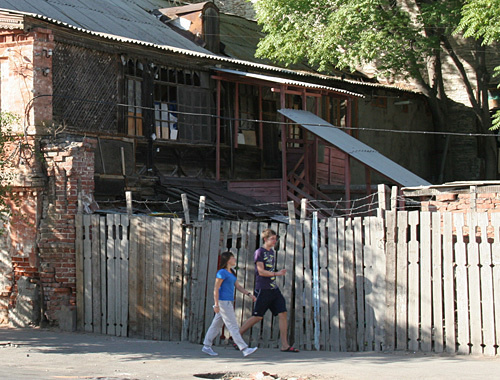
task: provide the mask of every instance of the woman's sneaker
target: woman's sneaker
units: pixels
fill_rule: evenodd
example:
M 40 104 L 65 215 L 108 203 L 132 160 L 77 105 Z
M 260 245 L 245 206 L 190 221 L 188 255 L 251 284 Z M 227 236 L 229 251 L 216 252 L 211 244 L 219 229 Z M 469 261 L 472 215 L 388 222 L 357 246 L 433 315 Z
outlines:
M 210 346 L 203 346 L 202 351 L 203 352 L 211 356 L 219 356 L 217 355 L 219 354 L 214 351 L 213 350 Z
M 255 352 L 258 348 L 256 347 L 252 348 L 248 347 L 242 350 L 243 357 L 244 356 L 245 357 L 250 355 Z

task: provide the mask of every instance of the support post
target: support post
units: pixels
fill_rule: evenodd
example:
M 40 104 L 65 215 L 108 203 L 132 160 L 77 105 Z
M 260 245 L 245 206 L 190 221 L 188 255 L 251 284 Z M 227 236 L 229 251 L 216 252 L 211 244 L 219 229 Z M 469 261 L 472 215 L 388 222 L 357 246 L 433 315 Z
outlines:
M 199 205 L 198 221 L 200 222 L 204 221 L 205 215 L 205 205 L 206 197 L 204 196 L 200 196 Z
M 181 196 L 183 207 L 184 214 L 185 218 L 185 223 L 189 225 L 190 223 L 189 207 L 188 202 L 187 196 L 184 192 Z

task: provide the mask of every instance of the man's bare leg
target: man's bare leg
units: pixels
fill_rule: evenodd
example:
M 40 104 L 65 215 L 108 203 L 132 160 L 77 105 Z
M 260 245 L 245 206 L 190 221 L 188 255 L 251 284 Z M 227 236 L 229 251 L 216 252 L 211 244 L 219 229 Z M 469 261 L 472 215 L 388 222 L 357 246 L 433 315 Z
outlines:
M 281 338 L 281 349 L 284 350 L 288 349 L 290 347 L 287 336 L 288 332 L 287 316 L 287 312 L 283 312 L 278 314 L 279 318 L 280 340 Z
M 263 319 L 263 317 L 253 316 L 252 315 L 240 328 L 240 334 L 242 335 L 248 330 Z

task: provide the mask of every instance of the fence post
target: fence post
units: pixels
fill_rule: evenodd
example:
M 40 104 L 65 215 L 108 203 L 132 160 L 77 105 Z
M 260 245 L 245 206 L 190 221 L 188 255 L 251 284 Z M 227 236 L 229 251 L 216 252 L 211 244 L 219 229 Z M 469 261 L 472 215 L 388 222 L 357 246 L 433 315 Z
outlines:
M 127 213 L 129 216 L 132 215 L 133 211 L 132 210 L 132 192 L 130 191 L 126 191 L 125 193 L 126 199 Z
M 289 201 L 287 202 L 288 208 L 289 220 L 289 224 L 295 224 L 296 220 L 295 215 L 295 210 L 294 203 L 293 201 Z
M 320 347 L 319 339 L 320 335 L 320 331 L 319 310 L 320 306 L 319 289 L 319 269 L 318 246 L 318 215 L 317 211 L 313 211 L 312 228 L 312 250 L 313 272 L 313 296 L 314 318 L 314 345 L 316 350 L 319 351 Z
M 189 324 L 190 306 L 191 288 L 192 246 L 192 241 L 193 237 L 192 230 L 192 226 L 190 222 L 189 209 L 187 196 L 184 192 L 181 196 L 185 217 L 185 231 L 186 235 L 185 242 L 185 249 L 183 285 L 183 295 L 182 316 L 182 320 L 181 341 L 189 340 L 188 328 Z
M 302 198 L 301 203 L 301 209 L 300 220 L 302 223 L 306 220 L 307 212 L 307 200 L 306 198 Z
M 391 195 L 390 206 L 390 210 L 395 211 L 396 211 L 398 202 L 398 194 L 399 190 L 397 186 L 393 186 L 391 189 Z

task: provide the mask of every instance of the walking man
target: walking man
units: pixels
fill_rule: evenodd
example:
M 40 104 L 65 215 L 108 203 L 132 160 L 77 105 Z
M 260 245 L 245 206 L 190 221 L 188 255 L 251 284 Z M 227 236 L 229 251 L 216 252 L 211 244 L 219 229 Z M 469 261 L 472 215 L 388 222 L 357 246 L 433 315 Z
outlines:
M 252 315 L 240 328 L 240 334 L 242 335 L 255 324 L 261 321 L 269 308 L 275 317 L 277 314 L 279 318 L 279 324 L 281 344 L 281 351 L 296 353 L 300 351 L 288 344 L 288 331 L 286 302 L 276 282 L 276 277 L 286 275 L 286 269 L 275 271 L 275 255 L 274 246 L 276 245 L 278 237 L 275 231 L 271 229 L 265 229 L 261 235 L 263 242 L 263 246 L 257 249 L 254 254 L 255 270 L 255 291 L 254 293 L 257 298 Z

